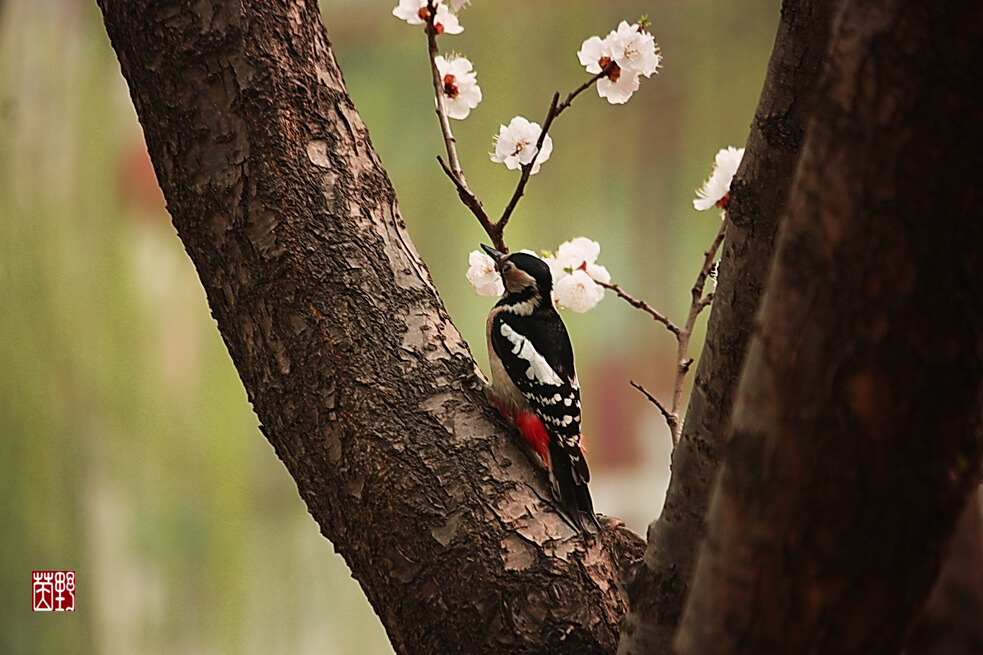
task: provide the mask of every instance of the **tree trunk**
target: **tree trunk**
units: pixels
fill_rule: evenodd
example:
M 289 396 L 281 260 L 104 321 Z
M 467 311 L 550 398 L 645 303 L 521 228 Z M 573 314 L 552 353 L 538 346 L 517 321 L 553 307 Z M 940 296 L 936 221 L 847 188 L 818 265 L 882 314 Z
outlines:
M 391 186 L 346 90 L 314 2 L 247 0 L 161 1 L 99 0 L 109 35 L 120 60 L 174 224 L 198 271 L 219 328 L 267 436 L 288 469 L 315 520 L 347 562 L 382 621 L 397 653 L 509 652 L 608 653 L 614 650 L 625 604 L 620 570 L 641 553 L 640 539 L 612 523 L 600 538 L 575 535 L 550 506 L 548 487 L 482 395 L 483 382 L 468 349 L 450 321 L 405 230 Z
M 952 540 L 941 572 L 926 606 L 920 615 L 906 646 L 905 655 L 980 655 L 983 651 L 983 490 L 979 490 L 966 505 Z
M 806 121 L 813 107 L 811 103 L 838 1 L 786 0 L 762 93 L 749 136 L 745 156 L 733 184 L 728 213 L 730 222 L 721 261 L 721 272 L 680 443 L 672 456 L 672 475 L 662 515 L 649 526 L 645 558 L 633 568 L 628 588 L 631 605 L 619 646 L 621 654 L 669 653 L 685 601 L 703 532 L 703 521 L 718 471 L 720 449 L 724 441 L 740 370 L 744 362 L 756 314 L 770 268 L 776 235 L 800 151 Z
M 983 435 L 983 229 L 981 212 L 979 136 L 983 111 L 977 88 L 983 69 L 979 40 L 983 11 L 972 1 L 891 0 L 847 1 L 834 33 L 830 58 L 807 134 L 773 269 L 735 403 L 725 461 L 709 514 L 709 527 L 677 643 L 682 654 L 897 654 L 910 622 L 930 591 L 956 518 L 979 481 Z

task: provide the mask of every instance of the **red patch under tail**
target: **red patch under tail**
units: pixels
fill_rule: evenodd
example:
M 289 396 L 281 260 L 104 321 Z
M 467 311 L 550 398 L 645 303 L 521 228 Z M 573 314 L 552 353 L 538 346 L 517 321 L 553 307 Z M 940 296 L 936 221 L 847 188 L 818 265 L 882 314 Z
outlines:
M 511 421 L 517 426 L 527 446 L 537 454 L 543 465 L 549 468 L 550 463 L 549 452 L 549 436 L 543 423 L 535 414 L 527 412 L 521 412 L 517 414 L 507 409 L 504 403 L 500 402 L 498 398 L 491 394 L 490 398 L 500 413 Z
M 531 413 L 521 413 L 513 420 L 519 429 L 527 445 L 538 455 L 545 466 L 549 467 L 549 436 L 545 427 L 541 420 L 535 415 Z

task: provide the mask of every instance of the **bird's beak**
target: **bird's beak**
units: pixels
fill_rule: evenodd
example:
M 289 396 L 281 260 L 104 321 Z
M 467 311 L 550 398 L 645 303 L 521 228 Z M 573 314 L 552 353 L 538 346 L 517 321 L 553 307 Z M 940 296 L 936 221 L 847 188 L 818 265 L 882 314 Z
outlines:
M 490 256 L 495 260 L 496 264 L 505 256 L 505 254 L 491 247 L 484 244 L 481 244 L 482 249 Z

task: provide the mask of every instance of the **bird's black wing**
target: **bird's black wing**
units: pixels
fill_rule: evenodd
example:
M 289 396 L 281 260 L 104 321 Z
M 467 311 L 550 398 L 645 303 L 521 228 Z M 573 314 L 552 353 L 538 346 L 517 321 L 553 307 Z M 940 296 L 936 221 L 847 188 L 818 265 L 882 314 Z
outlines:
M 589 472 L 580 448 L 581 420 L 580 390 L 575 372 L 572 348 L 563 322 L 557 314 L 543 316 L 521 317 L 502 311 L 493 320 L 493 347 L 510 377 L 552 436 L 556 438 L 570 458 L 578 484 L 589 482 Z

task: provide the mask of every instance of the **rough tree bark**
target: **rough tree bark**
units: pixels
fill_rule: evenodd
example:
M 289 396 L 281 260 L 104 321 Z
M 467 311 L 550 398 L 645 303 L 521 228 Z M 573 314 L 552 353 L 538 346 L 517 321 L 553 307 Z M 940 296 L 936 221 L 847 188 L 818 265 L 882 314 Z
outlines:
M 577 537 L 548 505 L 549 490 L 482 396 L 480 376 L 468 349 L 452 325 L 405 230 L 391 186 L 346 90 L 314 1 L 178 0 L 151 2 L 99 0 L 106 26 L 129 87 L 173 221 L 204 285 L 212 311 L 266 435 L 289 470 L 317 523 L 347 562 L 382 621 L 397 653 L 507 652 L 608 653 L 614 650 L 625 605 L 620 572 L 643 548 L 638 537 L 610 522 L 602 537 Z
M 836 25 L 829 62 L 806 139 L 756 333 L 740 381 L 722 473 L 710 508 L 708 532 L 679 635 L 680 653 L 689 654 L 898 653 L 907 627 L 929 592 L 956 518 L 979 479 L 983 441 L 983 230 L 981 211 L 979 135 L 983 110 L 976 87 L 983 70 L 978 38 L 983 21 L 979 3 L 968 0 L 940 3 L 929 0 L 847 1 Z
M 762 94 L 751 128 L 742 164 L 734 181 L 728 212 L 730 222 L 722 255 L 720 276 L 682 436 L 672 458 L 672 477 L 661 516 L 649 526 L 646 556 L 633 569 L 628 586 L 630 608 L 619 645 L 620 654 L 669 653 L 687 594 L 703 532 L 703 521 L 716 478 L 737 382 L 744 362 L 756 314 L 771 265 L 775 238 L 801 148 L 802 139 L 822 61 L 839 1 L 785 0 Z

